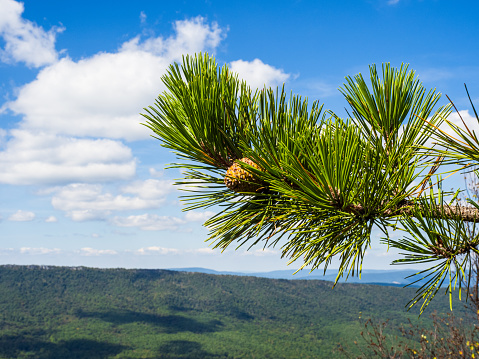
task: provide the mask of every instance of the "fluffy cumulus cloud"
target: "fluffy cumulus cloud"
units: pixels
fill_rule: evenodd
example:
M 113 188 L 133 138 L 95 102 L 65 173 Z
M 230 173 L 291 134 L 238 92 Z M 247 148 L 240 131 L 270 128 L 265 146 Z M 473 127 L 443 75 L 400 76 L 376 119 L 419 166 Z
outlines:
M 132 182 L 113 191 L 105 187 L 106 182 L 128 181 L 135 177 L 137 162 L 128 142 L 150 138 L 150 131 L 140 124 L 145 120 L 138 114 L 142 108 L 152 104 L 157 95 L 165 89 L 160 80 L 170 63 L 181 60 L 182 55 L 206 51 L 213 53 L 225 37 L 225 31 L 214 22 L 208 23 L 202 16 L 175 22 L 172 35 L 151 37 L 138 36 L 120 45 L 116 52 L 102 52 L 78 60 L 65 56 L 59 60 L 55 47 L 55 37 L 59 29 L 45 30 L 21 17 L 23 5 L 11 0 L 0 0 L 0 35 L 4 41 L 3 58 L 23 62 L 32 67 L 41 67 L 35 79 L 16 90 L 16 98 L 0 107 L 0 114 L 15 114 L 22 120 L 11 130 L 0 129 L 0 183 L 16 185 L 45 185 L 56 186 L 46 194 L 53 196 L 51 202 L 54 209 L 62 211 L 74 221 L 106 220 L 112 225 L 151 231 L 171 230 L 178 231 L 191 221 L 204 221 L 212 216 L 212 212 L 189 212 L 183 218 L 147 213 L 147 210 L 160 208 L 173 188 L 171 181 L 161 180 L 159 171 L 151 168 L 152 179 Z M 240 60 L 231 62 L 231 68 L 254 87 L 280 84 L 288 79 L 290 75 L 255 58 L 252 62 Z M 31 220 L 27 212 L 18 211 L 10 220 Z M 108 254 L 89 248 L 82 248 L 82 255 Z M 56 222 L 56 217 L 51 216 L 45 222 Z M 142 21 L 146 21 L 146 14 L 141 14 Z M 24 249 L 30 253 L 33 249 Z
M 448 116 L 447 120 L 457 126 L 462 128 L 462 129 L 466 130 L 464 123 L 466 124 L 469 130 L 473 131 L 477 133 L 479 132 L 479 125 L 478 121 L 474 116 L 469 113 L 469 110 L 460 110 L 462 111 L 452 113 Z M 442 130 L 447 132 L 454 136 L 457 136 L 455 132 L 445 123 L 440 127 Z
M 35 219 L 35 213 L 28 211 L 18 210 L 18 211 L 11 215 L 8 219 L 9 221 L 24 222 L 31 221 Z
M 5 140 L 7 135 L 7 131 L 1 128 L 0 129 L 0 150 L 6 142 Z M 1 111 L 0 113 L 1 115 Z
M 202 16 L 187 20 L 177 21 L 174 26 L 174 33 L 169 37 L 135 38 L 123 44 L 116 53 L 101 53 L 76 61 L 67 57 L 61 59 L 40 70 L 35 80 L 20 88 L 16 99 L 5 104 L 0 112 L 10 111 L 22 118 L 18 127 L 7 134 L 3 129 L 0 135 L 0 183 L 19 184 L 59 184 L 79 182 L 98 182 L 131 179 L 136 171 L 136 162 L 129 148 L 121 141 L 131 141 L 149 138 L 151 132 L 140 123 L 144 120 L 138 113 L 144 107 L 150 105 L 163 89 L 160 79 L 172 61 L 181 60 L 181 55 L 206 50 L 213 52 L 224 36 L 224 31 L 215 23 L 209 24 Z M 0 23 L 12 23 L 2 11 Z M 87 217 L 91 215 L 85 212 L 82 216 Z M 7 1 L 9 7 L 12 1 Z
M 151 177 L 159 177 L 163 176 L 163 170 L 158 170 L 154 168 L 149 168 L 149 173 Z
M 138 228 L 142 230 L 151 231 L 161 231 L 166 230 L 175 231 L 181 229 L 181 227 L 185 222 L 184 220 L 176 217 L 168 216 L 162 216 L 154 214 L 145 213 L 141 215 L 131 215 L 126 217 L 122 217 L 118 216 L 114 217 L 111 222 L 115 225 L 121 227 L 134 227 Z
M 143 41 L 138 37 L 123 44 L 117 53 L 100 53 L 88 58 L 75 61 L 69 58 L 64 58 L 52 65 L 40 71 L 36 79 L 20 89 L 17 99 L 8 104 L 8 108 L 17 114 L 23 115 L 22 127 L 32 130 L 36 130 L 71 136 L 81 136 L 102 137 L 116 139 L 135 140 L 148 138 L 150 134 L 149 130 L 140 124 L 144 118 L 138 115 L 142 108 L 152 104 L 157 95 L 164 89 L 160 79 L 170 62 L 181 60 L 181 56 L 204 50 L 214 50 L 222 38 L 222 31 L 215 22 L 209 26 L 201 16 L 190 20 L 177 21 L 175 25 L 175 34 L 168 38 L 159 37 L 149 38 Z
M 51 133 L 24 131 L 26 130 L 11 130 L 12 137 L 4 151 L 0 152 L 0 182 L 11 184 L 37 184 L 66 183 L 75 181 L 96 182 L 130 178 L 134 175 L 136 168 L 136 163 L 132 156 L 131 149 L 120 142 L 107 139 L 87 139 L 62 137 Z
M 138 210 L 158 208 L 164 202 L 166 195 L 173 190 L 173 181 L 151 179 L 144 181 L 137 181 L 121 189 L 122 194 L 115 194 L 103 191 L 103 185 L 79 183 L 72 184 L 52 190 L 55 192 L 52 198 L 52 204 L 54 208 L 66 212 L 67 216 L 76 221 L 94 220 L 105 219 L 114 211 Z M 128 221 L 124 222 L 119 223 L 128 223 Z
M 0 59 L 5 62 L 24 62 L 27 66 L 34 67 L 39 67 L 51 64 L 57 61 L 58 57 L 55 47 L 56 35 L 64 29 L 55 27 L 48 31 L 46 31 L 41 27 L 23 18 L 24 7 L 23 3 L 18 2 L 11 0 L 0 0 L 0 36 L 4 41 L 4 48 L 0 50 Z
M 163 58 L 169 62 L 180 60 L 183 55 L 196 53 L 205 50 L 213 52 L 225 36 L 225 32 L 214 21 L 211 25 L 207 24 L 203 17 L 199 16 L 188 20 L 176 21 L 174 25 L 175 35 L 166 39 L 162 37 L 154 37 L 141 41 L 140 37 L 138 36 L 127 42 L 122 45 L 121 51 L 134 52 L 147 52 Z
M 126 217 L 116 216 L 110 220 L 112 224 L 119 227 L 133 227 L 148 231 L 161 231 L 165 230 L 174 231 L 178 231 L 185 230 L 184 225 L 190 222 L 204 222 L 216 213 L 209 211 L 190 211 L 182 218 L 170 216 L 161 216 L 159 215 L 146 213 L 138 215 L 131 215 Z
M 130 149 L 120 141 L 131 141 L 149 138 L 151 132 L 140 123 L 145 120 L 137 113 L 144 107 L 152 104 L 157 95 L 165 89 L 160 80 L 170 62 L 181 60 L 181 56 L 207 50 L 213 53 L 225 36 L 225 30 L 220 28 L 216 22 L 208 23 L 202 16 L 175 22 L 173 35 L 167 37 L 161 36 L 145 38 L 138 36 L 122 44 L 116 52 L 111 53 L 103 52 L 78 60 L 67 57 L 58 60 L 54 47 L 55 28 L 47 32 L 20 17 L 24 6 L 11 0 L 0 0 L 5 9 L 0 15 L 0 28 L 5 37 L 6 32 L 28 33 L 37 35 L 18 37 L 24 40 L 36 39 L 43 44 L 42 51 L 35 51 L 37 64 L 50 64 L 39 71 L 36 79 L 20 88 L 17 97 L 3 106 L 2 111 L 8 110 L 22 118 L 17 129 L 11 131 L 6 135 L 2 130 L 0 141 L 0 183 L 19 184 L 96 182 L 131 179 L 137 170 Z M 232 70 L 236 71 L 253 86 L 274 85 L 287 80 L 290 75 L 256 59 L 251 62 L 240 60 L 231 63 Z
M 234 61 L 230 63 L 230 69 L 238 74 L 241 79 L 245 80 L 247 84 L 253 88 L 261 88 L 265 86 L 275 86 L 280 85 L 290 78 L 290 74 L 285 73 L 282 69 L 278 69 L 270 65 L 264 63 L 258 59 L 251 61 L 252 62 L 241 60 Z
M 185 220 L 188 221 L 200 222 L 204 222 L 213 216 L 215 213 L 211 211 L 188 211 L 185 215 Z
M 145 200 L 162 201 L 167 194 L 174 190 L 174 181 L 168 180 L 149 179 L 142 181 L 135 181 L 125 186 L 121 189 L 123 193 L 133 194 L 137 195 L 139 199 Z
M 31 131 L 39 131 L 70 136 L 85 136 L 132 140 L 144 139 L 150 135 L 148 129 L 141 125 L 142 117 L 138 115 L 142 108 L 153 103 L 154 98 L 162 91 L 160 78 L 169 63 L 165 59 L 143 51 L 132 51 L 116 53 L 104 53 L 76 62 L 66 57 L 57 63 L 42 70 L 35 80 L 21 88 L 16 100 L 8 104 L 8 108 L 15 113 L 23 116 L 22 127 Z
M 477 120 L 474 116 L 469 113 L 469 110 L 460 110 L 462 111 L 452 113 L 447 117 L 447 121 L 460 128 L 467 132 L 466 128 L 463 123 L 465 123 L 471 132 L 479 133 L 479 124 Z M 460 140 L 456 133 L 451 126 L 447 122 L 443 122 L 439 128 L 442 131 L 459 140 Z M 430 137 L 425 145 L 430 147 L 434 145 L 435 141 L 433 137 Z

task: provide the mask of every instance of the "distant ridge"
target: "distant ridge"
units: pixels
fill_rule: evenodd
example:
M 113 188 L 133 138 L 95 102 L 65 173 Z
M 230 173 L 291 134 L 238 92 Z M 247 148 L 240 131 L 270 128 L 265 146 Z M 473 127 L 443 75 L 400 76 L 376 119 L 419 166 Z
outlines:
M 250 272 L 220 271 L 199 267 L 184 267 L 186 268 L 144 269 L 153 271 L 158 270 L 166 270 L 180 272 L 199 273 L 215 275 L 248 276 L 253 277 L 273 279 L 300 280 L 317 280 L 334 282 L 337 274 L 336 270 L 332 270 L 323 276 L 321 270 L 311 273 L 307 270 L 294 274 L 296 270 L 280 270 L 265 272 Z M 408 269 L 410 270 L 363 270 L 361 278 L 356 277 L 340 278 L 339 282 L 344 283 L 372 284 L 385 286 L 404 286 L 419 287 L 420 283 L 414 283 L 418 278 L 408 278 L 420 270 Z M 56 266 L 48 265 L 26 265 L 25 268 L 34 269 L 47 269 L 62 268 Z M 89 267 L 77 266 L 65 267 L 74 270 L 79 270 L 86 269 Z M 7 264 L 0 267 L 21 267 L 23 266 L 11 265 Z M 114 268 L 95 268 L 99 270 L 106 270 Z M 142 268 L 135 268 L 141 271 Z
M 250 272 L 217 271 L 210 269 L 198 267 L 188 267 L 186 268 L 168 268 L 168 270 L 219 275 L 225 275 L 248 276 L 275 279 L 302 280 L 321 280 L 334 282 L 336 278 L 337 272 L 333 271 L 333 273 L 323 275 L 321 270 L 316 271 L 318 274 L 308 272 L 310 271 L 299 272 L 295 274 L 295 270 L 280 270 L 265 272 Z M 339 282 L 370 284 L 398 286 L 406 286 L 404 285 L 419 286 L 416 284 L 412 284 L 417 278 L 407 278 L 420 270 L 363 270 L 361 279 L 357 277 L 341 278 Z

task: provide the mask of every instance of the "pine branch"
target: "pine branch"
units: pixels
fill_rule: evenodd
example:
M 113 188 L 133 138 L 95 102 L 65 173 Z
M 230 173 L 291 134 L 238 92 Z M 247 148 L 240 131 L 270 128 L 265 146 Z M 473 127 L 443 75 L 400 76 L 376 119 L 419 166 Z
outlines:
M 384 217 L 395 217 L 399 215 L 404 216 L 414 216 L 418 213 L 423 213 L 424 217 L 443 219 L 449 219 L 460 220 L 464 222 L 479 222 L 479 209 L 471 206 L 451 205 L 443 204 L 442 206 L 438 205 L 432 212 L 426 211 L 428 212 L 423 211 L 424 206 L 413 201 L 409 200 L 404 200 L 400 205 L 393 209 L 387 209 L 382 213 Z M 368 208 L 366 208 L 361 205 L 350 205 L 342 209 L 342 210 L 348 213 L 362 215 L 370 212 Z
M 373 228 L 380 228 L 386 236 L 383 243 L 401 250 L 403 257 L 392 264 L 439 263 L 420 273 L 426 281 L 411 304 L 424 298 L 423 310 L 449 276 L 449 294 L 466 274 L 470 253 L 479 253 L 479 236 L 469 237 L 465 228 L 479 223 L 479 205 L 470 200 L 468 205 L 445 203 L 438 183 L 439 191 L 424 195 L 426 184 L 439 168 L 453 163 L 469 171 L 479 163 L 479 140 L 474 133 L 447 121 L 451 106 L 442 106 L 435 110 L 441 95 L 435 90 L 427 91 L 406 64 L 395 70 L 388 63 L 382 66 L 382 79 L 375 65 L 370 67 L 370 86 L 361 74 L 346 78 L 346 84 L 340 89 L 353 111 L 349 119 L 341 119 L 331 111 L 322 113 L 323 106 L 315 101 L 310 107 L 307 100 L 292 94 L 288 101 L 284 88 L 253 91 L 225 66 L 220 67 L 206 53 L 191 57 L 186 55 L 181 66 L 174 63 L 162 79 L 167 89 L 152 106 L 145 109 L 146 126 L 152 130 L 165 147 L 174 151 L 182 162 L 172 166 L 184 170 L 184 179 L 176 183 L 192 186 L 193 195 L 183 197 L 189 204 L 188 210 L 219 205 L 224 209 L 205 223 L 210 230 L 210 239 L 216 242 L 215 247 L 224 249 L 234 242 L 240 244 L 274 246 L 284 236 L 283 256 L 302 261 L 313 269 L 329 265 L 334 256 L 340 260 L 338 277 L 361 271 L 362 262 L 371 240 Z M 411 236 L 399 239 L 388 234 L 390 228 L 404 230 Z M 440 129 L 442 122 L 451 128 L 455 137 Z M 426 176 L 421 175 L 424 162 L 432 167 Z M 438 144 L 433 148 L 426 147 L 431 138 Z

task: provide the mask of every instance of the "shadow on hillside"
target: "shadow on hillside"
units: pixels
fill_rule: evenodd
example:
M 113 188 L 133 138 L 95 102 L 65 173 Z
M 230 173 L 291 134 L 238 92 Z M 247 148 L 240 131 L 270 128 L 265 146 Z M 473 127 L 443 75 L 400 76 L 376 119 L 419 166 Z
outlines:
M 177 359 L 184 358 L 193 359 L 216 358 L 225 358 L 225 356 L 211 353 L 205 351 L 201 348 L 201 344 L 196 342 L 184 340 L 173 340 L 161 346 L 159 350 L 159 359 L 168 359 L 173 358 Z
M 34 337 L 21 335 L 7 335 L 0 337 L 0 356 L 8 358 L 17 358 L 18 356 L 41 359 L 100 359 L 116 355 L 128 347 L 120 345 L 85 339 L 75 339 L 54 343 L 43 341 Z
M 171 311 L 182 312 L 186 312 L 191 311 L 194 309 L 183 306 L 174 305 L 170 305 L 169 308 Z
M 235 317 L 237 319 L 245 321 L 249 321 L 254 319 L 255 317 L 252 315 L 244 311 L 242 311 L 236 308 L 232 308 L 230 311 L 230 315 Z
M 235 318 L 240 320 L 247 321 L 255 319 L 255 316 L 240 309 L 234 306 L 228 306 L 228 308 L 224 308 L 218 309 L 218 313 L 219 312 L 223 315 L 228 315 Z M 169 306 L 170 311 L 181 312 L 189 312 L 194 310 L 192 309 L 187 307 L 174 305 L 173 306 Z
M 178 315 L 159 315 L 130 311 L 111 311 L 107 312 L 80 312 L 76 314 L 80 318 L 97 318 L 118 325 L 139 322 L 150 324 L 160 327 L 167 333 L 176 333 L 189 331 L 195 333 L 202 333 L 219 331 L 222 324 L 222 322 L 217 320 L 212 320 L 206 323 L 200 322 L 194 319 Z

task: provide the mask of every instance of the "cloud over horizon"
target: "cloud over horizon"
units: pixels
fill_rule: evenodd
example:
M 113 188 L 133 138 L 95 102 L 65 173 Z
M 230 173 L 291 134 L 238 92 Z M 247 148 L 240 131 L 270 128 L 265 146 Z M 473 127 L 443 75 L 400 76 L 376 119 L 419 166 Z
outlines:
M 34 220 L 36 216 L 34 212 L 28 211 L 18 210 L 18 211 L 11 215 L 8 219 L 9 221 L 20 222 L 25 222 Z
M 93 184 L 77 183 L 58 188 L 51 189 L 54 194 L 51 201 L 52 207 L 65 212 L 67 217 L 71 218 L 73 221 L 100 220 L 105 220 L 113 211 L 127 211 L 159 208 L 165 200 L 167 195 L 174 190 L 173 181 L 165 180 L 150 179 L 143 181 L 136 181 L 122 188 L 119 194 L 113 194 L 109 192 L 105 192 L 102 185 L 98 184 Z

